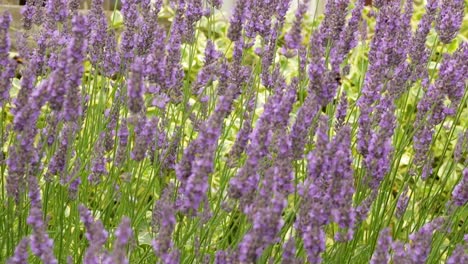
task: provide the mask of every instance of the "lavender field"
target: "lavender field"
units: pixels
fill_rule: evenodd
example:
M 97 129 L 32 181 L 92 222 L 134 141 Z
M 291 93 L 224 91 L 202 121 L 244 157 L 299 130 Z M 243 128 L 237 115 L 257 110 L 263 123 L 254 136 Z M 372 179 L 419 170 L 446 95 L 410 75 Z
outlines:
M 21 28 L 14 27 L 10 11 L 0 13 L 0 233 L 0 263 L 14 264 L 33 263 L 106 263 L 246 263 L 370 263 L 375 264 L 468 263 L 468 21 L 465 0 L 430 0 L 420 1 L 374 0 L 371 6 L 363 0 L 328 0 L 323 15 L 311 11 L 317 0 L 236 0 L 231 14 L 221 12 L 222 0 L 122 0 L 111 13 L 103 10 L 103 0 L 92 0 L 90 10 L 80 10 L 81 0 L 28 0 L 22 10 Z

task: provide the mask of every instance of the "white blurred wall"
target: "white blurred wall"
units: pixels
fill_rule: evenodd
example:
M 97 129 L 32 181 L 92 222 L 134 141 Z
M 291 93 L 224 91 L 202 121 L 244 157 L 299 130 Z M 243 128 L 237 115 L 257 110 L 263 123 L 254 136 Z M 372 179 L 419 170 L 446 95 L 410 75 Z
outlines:
M 326 1 L 327 0 L 311 0 L 309 6 L 309 11 L 311 15 L 312 14 L 313 14 L 317 8 L 317 15 L 322 13 L 323 12 Z M 232 12 L 233 7 L 234 8 L 236 0 L 224 0 L 223 6 L 222 10 L 228 13 Z M 291 0 L 291 8 L 295 9 L 297 7 L 299 0 Z

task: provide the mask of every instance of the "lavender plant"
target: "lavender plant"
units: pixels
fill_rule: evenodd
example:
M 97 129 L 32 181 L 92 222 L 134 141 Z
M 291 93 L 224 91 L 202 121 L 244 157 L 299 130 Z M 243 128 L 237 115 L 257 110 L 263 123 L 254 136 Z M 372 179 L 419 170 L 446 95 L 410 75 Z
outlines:
M 104 11 L 102 0 L 92 0 L 90 11 L 80 10 L 80 0 L 28 0 L 23 8 L 19 32 L 8 10 L 0 13 L 0 189 L 0 262 L 12 263 L 384 263 L 463 263 L 467 261 L 468 205 L 468 47 L 464 0 L 428 0 L 423 4 L 407 0 L 376 1 L 369 7 L 364 0 L 328 0 L 323 15 L 308 13 L 314 1 L 298 0 L 295 9 L 292 0 L 237 0 L 230 18 L 220 11 L 222 0 L 123 1 L 111 11 Z

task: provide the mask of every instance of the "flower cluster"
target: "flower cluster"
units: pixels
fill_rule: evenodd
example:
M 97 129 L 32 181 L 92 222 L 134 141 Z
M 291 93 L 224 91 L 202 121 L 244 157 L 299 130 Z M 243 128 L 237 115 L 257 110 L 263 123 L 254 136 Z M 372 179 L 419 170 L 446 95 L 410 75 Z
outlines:
M 268 0 L 236 0 L 230 18 L 221 12 L 223 0 L 123 1 L 114 7 L 119 10 L 107 11 L 103 0 L 92 0 L 88 12 L 81 12 L 81 0 L 28 0 L 23 8 L 20 33 L 8 10 L 0 13 L 0 187 L 1 225 L 0 262 L 12 263 L 170 263 L 402 263 L 466 263 L 466 213 L 468 197 L 468 126 L 467 109 L 468 43 L 459 34 L 464 22 L 464 0 L 428 0 L 426 5 L 407 0 L 375 1 L 370 7 L 365 0 L 328 0 L 320 17 L 309 13 L 314 1 Z

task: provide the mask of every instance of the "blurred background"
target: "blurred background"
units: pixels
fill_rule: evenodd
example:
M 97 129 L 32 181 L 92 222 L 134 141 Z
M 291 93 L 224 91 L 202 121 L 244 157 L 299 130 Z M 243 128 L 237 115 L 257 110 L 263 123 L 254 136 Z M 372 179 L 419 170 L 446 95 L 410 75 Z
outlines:
M 320 14 L 323 10 L 326 0 L 311 0 L 310 9 L 311 12 L 315 12 L 316 9 Z M 235 5 L 236 0 L 223 0 L 223 6 L 222 10 L 227 13 L 231 13 Z M 5 5 L 25 5 L 26 0 L 0 0 L 0 4 Z M 120 4 L 120 0 L 104 0 L 104 4 L 107 10 L 112 10 L 117 2 L 118 8 Z M 83 9 L 87 9 L 92 1 L 93 0 L 84 0 L 82 7 Z M 291 5 L 293 8 L 297 6 L 299 0 L 291 0 Z M 168 2 L 172 0 L 167 0 L 164 2 Z

